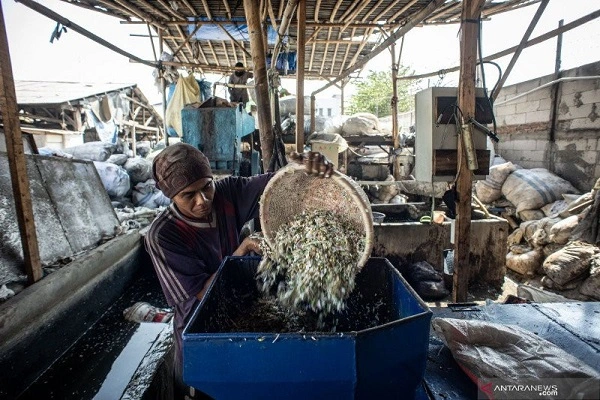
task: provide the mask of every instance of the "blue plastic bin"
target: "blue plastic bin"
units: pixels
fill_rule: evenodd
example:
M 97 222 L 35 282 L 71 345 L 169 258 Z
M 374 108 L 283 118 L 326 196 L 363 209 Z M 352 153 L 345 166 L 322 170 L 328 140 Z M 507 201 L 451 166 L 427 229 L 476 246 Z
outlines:
M 371 258 L 357 277 L 357 284 L 347 303 L 347 309 L 339 316 L 338 333 L 307 332 L 303 333 L 254 332 L 235 332 L 235 320 L 260 297 L 253 275 L 260 259 L 256 257 L 228 257 L 223 262 L 213 283 L 183 333 L 184 380 L 188 384 L 217 399 L 381 399 L 412 399 L 424 375 L 428 345 L 431 315 L 430 310 L 386 258 Z

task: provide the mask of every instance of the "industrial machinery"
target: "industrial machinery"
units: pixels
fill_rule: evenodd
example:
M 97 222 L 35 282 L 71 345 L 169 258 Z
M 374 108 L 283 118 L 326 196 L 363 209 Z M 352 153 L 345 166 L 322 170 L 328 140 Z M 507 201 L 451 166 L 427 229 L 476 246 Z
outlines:
M 254 149 L 252 137 L 255 131 L 255 122 L 254 117 L 245 112 L 240 104 L 236 108 L 228 107 L 198 107 L 191 105 L 185 107 L 182 111 L 182 141 L 198 148 L 207 156 L 211 163 L 211 167 L 216 174 L 224 175 L 228 174 L 246 176 L 257 175 L 260 171 L 260 153 Z
M 414 175 L 416 180 L 426 182 L 451 181 L 455 179 L 457 168 L 457 145 L 462 126 L 457 125 L 457 119 L 461 123 L 461 113 L 457 99 L 458 89 L 454 87 L 432 87 L 419 92 L 415 96 L 416 129 L 415 152 L 415 164 Z M 476 109 L 474 121 L 469 121 L 469 132 L 472 138 L 474 156 L 476 156 L 473 179 L 484 179 L 489 170 L 490 154 L 487 144 L 486 132 L 472 127 L 492 123 L 493 115 L 491 105 L 482 88 L 476 88 Z

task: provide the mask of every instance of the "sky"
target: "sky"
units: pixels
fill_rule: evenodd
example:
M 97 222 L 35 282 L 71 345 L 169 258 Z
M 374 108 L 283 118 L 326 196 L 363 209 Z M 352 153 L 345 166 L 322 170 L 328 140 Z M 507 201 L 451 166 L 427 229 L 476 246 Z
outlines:
M 151 101 L 160 102 L 160 94 L 155 86 L 151 67 L 131 62 L 127 58 L 112 51 L 71 30 L 50 44 L 50 37 L 56 26 L 55 22 L 23 5 L 12 0 L 2 0 L 2 5 L 7 33 L 14 78 L 20 80 L 35 80 L 136 83 Z M 413 29 L 406 35 L 400 64 L 410 67 L 417 74 L 436 71 L 458 65 L 460 54 L 459 47 L 458 24 L 443 26 L 430 26 Z M 149 38 L 132 37 L 131 34 L 148 34 L 145 25 L 120 24 L 118 19 L 57 0 L 44 0 L 39 2 L 84 28 L 140 58 L 153 61 L 154 57 Z M 483 52 L 485 56 L 518 44 L 537 8 L 538 4 L 495 16 L 483 24 Z M 563 34 L 562 70 L 600 60 L 600 18 Z M 504 85 L 516 83 L 553 73 L 556 53 L 556 38 L 524 50 Z M 532 38 L 556 28 L 560 19 L 566 24 L 599 8 L 599 0 L 551 0 L 531 37 Z M 366 76 L 369 70 L 380 70 L 390 68 L 391 54 L 385 50 L 368 63 L 361 76 Z M 444 86 L 458 86 L 458 74 L 448 74 L 443 80 Z M 305 94 L 322 87 L 324 82 L 306 81 Z M 495 70 L 486 70 L 487 85 L 491 87 L 497 78 Z M 421 87 L 437 85 L 440 78 L 434 77 L 420 82 Z M 283 86 L 291 92 L 295 92 L 295 82 L 284 79 Z M 505 69 L 511 57 L 507 56 L 495 61 Z M 322 93 L 327 96 L 339 94 L 339 90 L 332 88 Z M 350 84 L 346 90 L 345 97 L 351 96 L 353 89 Z M 223 78 L 219 76 L 206 76 L 212 82 Z

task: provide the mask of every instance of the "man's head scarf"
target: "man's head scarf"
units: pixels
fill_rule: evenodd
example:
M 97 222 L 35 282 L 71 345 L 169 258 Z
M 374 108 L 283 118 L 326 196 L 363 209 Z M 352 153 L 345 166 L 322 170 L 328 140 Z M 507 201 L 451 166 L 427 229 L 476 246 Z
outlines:
M 152 172 L 156 185 L 163 193 L 167 197 L 172 198 L 183 189 L 202 178 L 212 177 L 212 172 L 208 158 L 203 153 L 193 146 L 185 143 L 177 143 L 166 148 L 154 159 Z

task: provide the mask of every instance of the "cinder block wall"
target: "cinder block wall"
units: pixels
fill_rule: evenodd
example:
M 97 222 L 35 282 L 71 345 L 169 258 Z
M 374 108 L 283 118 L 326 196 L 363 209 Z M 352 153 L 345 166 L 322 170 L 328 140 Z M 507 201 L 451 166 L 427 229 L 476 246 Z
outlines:
M 577 77 L 600 76 L 600 61 L 562 72 L 559 76 L 569 79 L 555 84 L 548 84 L 556 78 L 553 74 L 503 88 L 495 102 L 495 112 L 500 142 L 494 146 L 497 154 L 525 168 L 543 167 L 570 181 L 574 186 L 583 191 L 589 191 L 600 176 L 600 94 L 600 79 L 570 80 Z M 537 88 L 541 88 L 520 97 L 516 97 Z

